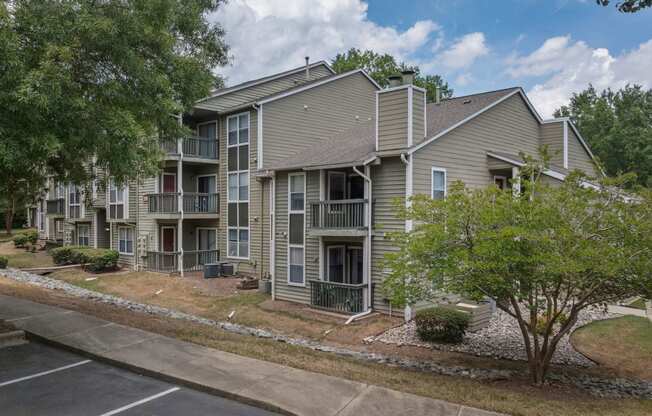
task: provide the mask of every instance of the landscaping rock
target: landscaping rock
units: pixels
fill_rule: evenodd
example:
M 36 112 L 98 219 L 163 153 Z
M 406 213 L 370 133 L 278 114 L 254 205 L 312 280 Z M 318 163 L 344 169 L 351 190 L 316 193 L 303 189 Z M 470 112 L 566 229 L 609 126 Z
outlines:
M 444 366 L 433 362 L 408 359 L 326 345 L 310 340 L 295 338 L 265 330 L 232 323 L 217 321 L 158 306 L 139 303 L 89 290 L 58 280 L 14 269 L 0 270 L 0 275 L 21 282 L 52 290 L 59 290 L 69 295 L 89 300 L 116 306 L 136 312 L 188 321 L 213 327 L 233 333 L 274 340 L 319 351 L 370 362 L 443 375 L 462 377 L 480 380 L 502 380 L 511 378 L 516 375 L 513 371 L 457 366 Z M 652 383 L 639 381 L 619 379 L 611 380 L 583 377 L 573 377 L 565 375 L 553 375 L 557 381 L 575 385 L 599 397 L 629 397 L 652 398 Z M 396 330 L 406 325 L 388 331 L 378 337 L 369 337 L 366 342 L 372 342 L 391 333 L 397 336 Z M 503 324 L 501 329 L 509 333 Z M 490 327 L 480 332 L 488 331 L 491 327 L 490 323 Z M 500 330 L 501 325 L 494 329 Z

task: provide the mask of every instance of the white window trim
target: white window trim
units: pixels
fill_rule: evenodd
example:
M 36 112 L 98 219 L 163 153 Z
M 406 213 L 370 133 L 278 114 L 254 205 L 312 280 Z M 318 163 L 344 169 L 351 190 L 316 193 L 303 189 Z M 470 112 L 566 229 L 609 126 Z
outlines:
M 239 226 L 233 227 L 228 225 L 228 202 L 241 203 L 249 203 L 251 191 L 251 175 L 250 173 L 251 161 L 248 156 L 248 169 L 244 170 L 228 171 L 228 149 L 227 151 L 226 159 L 227 173 L 227 206 L 226 221 L 227 225 L 226 246 L 226 257 L 230 259 L 249 260 L 251 255 L 251 231 L 249 226 L 243 227 Z M 248 146 L 248 153 L 251 148 L 251 115 L 249 111 L 245 111 L 227 117 L 226 124 L 226 145 L 227 149 L 232 147 Z M 248 245 L 247 256 L 232 256 L 229 252 L 229 231 L 235 230 L 237 234 L 238 255 L 239 253 L 240 235 L 240 231 L 248 231 Z M 247 123 L 248 139 L 246 143 L 240 143 L 240 134 L 239 117 L 247 114 Z M 240 199 L 239 190 L 240 192 L 240 175 L 247 172 L 248 182 L 248 190 L 246 199 Z M 237 174 L 238 182 L 237 199 L 232 199 L 229 183 L 229 175 Z M 231 121 L 235 119 L 238 124 L 236 131 L 236 144 L 229 144 L 229 125 Z M 248 207 L 248 215 L 250 211 Z
M 177 184 L 178 186 L 177 180 L 177 176 L 175 172 L 163 172 L 161 175 L 160 187 L 159 189 L 160 193 L 168 193 L 164 191 L 165 181 L 165 176 L 170 176 L 174 177 L 175 191 L 172 193 L 177 193 L 178 189 Z
M 307 217 L 305 208 L 307 200 L 306 202 L 307 177 L 304 171 L 300 173 L 292 173 L 288 174 L 287 186 L 288 192 L 287 208 L 288 212 L 287 217 L 288 242 L 287 247 L 287 282 L 288 286 L 306 287 L 307 274 L 306 271 L 306 217 Z M 303 276 L 302 283 L 291 282 L 290 277 L 290 248 L 301 248 L 303 251 Z M 303 185 L 304 205 L 303 210 L 291 210 L 291 177 L 303 177 Z M 290 214 L 303 214 L 303 244 L 290 244 Z
M 173 235 L 174 247 L 173 252 L 177 252 L 178 250 L 177 232 L 177 228 L 176 226 L 168 225 L 164 225 L 160 227 L 159 249 L 161 253 L 170 253 L 165 251 L 164 252 L 163 235 L 163 230 L 168 229 L 172 229 L 173 231 Z
M 217 193 L 218 180 L 217 175 L 218 174 L 205 174 L 203 175 L 198 175 L 196 178 L 196 186 L 195 188 L 197 193 L 199 193 L 199 179 L 205 177 L 213 177 L 215 180 L 215 189 L 211 192 L 208 193 Z
M 430 178 L 431 182 L 431 193 L 430 197 L 434 199 L 434 183 L 433 176 L 434 172 L 442 172 L 444 175 L 444 199 L 447 195 L 447 172 L 445 168 L 433 167 L 431 169 L 431 174 Z
M 108 183 L 106 198 L 107 210 L 107 214 L 108 220 L 129 219 L 129 186 L 127 182 L 123 185 L 122 190 L 123 197 L 122 203 L 112 203 L 110 197 L 111 191 L 111 187 L 116 187 L 116 197 L 118 188 L 119 189 L 115 183 L 114 178 L 110 177 Z M 111 205 L 120 205 L 123 204 L 123 218 L 110 218 L 110 209 Z
M 79 207 L 79 216 L 74 218 L 83 218 L 82 205 L 81 203 L 82 197 L 81 189 L 77 186 L 73 184 L 70 184 L 67 189 L 68 189 L 67 207 L 68 207 L 67 217 L 72 219 L 70 212 L 72 207 Z M 70 197 L 71 192 L 72 194 L 73 186 L 77 192 L 74 193 L 78 194 L 78 199 L 76 203 L 73 203 Z
M 121 237 L 120 234 L 122 230 L 127 230 L 127 234 L 130 230 L 134 231 L 133 227 L 124 226 L 120 226 L 119 228 L 118 226 L 118 250 L 119 254 L 128 255 L 133 256 L 135 251 L 136 239 L 135 232 L 133 233 L 132 240 L 132 252 L 121 251 L 120 248 Z M 125 240 L 123 241 L 127 241 L 129 240 Z
M 326 264 L 325 277 L 327 282 L 331 282 L 330 277 L 330 249 L 341 249 L 343 252 L 343 261 L 342 265 L 343 269 L 343 282 L 341 283 L 346 283 L 347 277 L 346 268 L 347 270 L 346 263 L 346 254 L 347 250 L 345 245 L 328 245 L 326 248 L 326 259 L 325 266 Z M 334 283 L 340 283 L 338 282 L 332 282 Z
M 218 235 L 218 229 L 214 227 L 197 227 L 195 228 L 196 238 L 196 251 L 198 251 L 203 250 L 199 248 L 199 231 L 202 230 L 207 230 L 211 231 L 211 230 L 215 232 L 216 241 L 215 250 L 219 250 L 219 244 L 217 239 Z
M 76 239 L 79 246 L 91 247 L 90 228 L 91 227 L 87 224 L 78 224 L 77 227 L 77 234 Z M 85 236 L 88 240 L 88 244 L 82 244 L 81 241 L 81 229 L 86 229 L 86 236 Z M 55 233 L 57 232 L 56 228 L 56 224 L 55 227 Z

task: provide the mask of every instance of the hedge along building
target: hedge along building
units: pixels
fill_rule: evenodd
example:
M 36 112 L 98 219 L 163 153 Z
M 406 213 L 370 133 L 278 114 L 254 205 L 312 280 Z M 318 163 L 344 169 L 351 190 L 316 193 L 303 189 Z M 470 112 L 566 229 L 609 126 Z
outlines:
M 411 72 L 392 79 L 390 88 L 382 89 L 361 69 L 337 75 L 325 62 L 319 62 L 215 91 L 181 119 L 196 135 L 160 143 L 165 154 L 160 175 L 119 186 L 107 179 L 107 193 L 98 190 L 83 218 L 92 211 L 89 244 L 119 249 L 121 262 L 134 268 L 168 272 L 197 270 L 218 259 L 234 263 L 241 274 L 272 278 L 272 297 L 355 315 L 373 309 L 387 312 L 390 307 L 379 288 L 384 276 L 382 261 L 385 253 L 394 249 L 386 236 L 390 231 L 410 229 L 411 224 L 395 217 L 394 202 L 422 192 L 435 198 L 444 198 L 451 182 L 460 179 L 473 188 L 492 185 L 509 188 L 523 163 L 518 152 L 535 155 L 542 143 L 556 151 L 547 177 L 553 181 L 562 180 L 571 169 L 580 168 L 594 176 L 600 176 L 587 145 L 568 119 L 542 120 L 519 87 L 426 103 L 425 91 L 413 85 Z M 76 198 L 69 192 L 65 192 L 63 205 Z M 108 237 L 92 231 L 109 228 Z M 80 242 L 72 233 L 66 243 Z

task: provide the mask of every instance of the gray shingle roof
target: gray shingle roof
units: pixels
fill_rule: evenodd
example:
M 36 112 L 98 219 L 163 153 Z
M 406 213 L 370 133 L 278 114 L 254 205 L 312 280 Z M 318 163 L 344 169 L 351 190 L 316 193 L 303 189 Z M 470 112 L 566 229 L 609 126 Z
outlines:
M 360 165 L 365 161 L 374 156 L 375 148 L 375 125 L 373 121 L 361 122 L 359 125 L 341 132 L 319 143 L 289 156 L 282 162 L 269 167 L 270 170 L 287 170 L 323 166 L 346 165 Z
M 433 103 L 426 104 L 427 124 L 426 138 L 430 138 L 435 136 L 468 117 L 519 89 L 518 87 L 505 89 L 442 100 L 439 104 Z

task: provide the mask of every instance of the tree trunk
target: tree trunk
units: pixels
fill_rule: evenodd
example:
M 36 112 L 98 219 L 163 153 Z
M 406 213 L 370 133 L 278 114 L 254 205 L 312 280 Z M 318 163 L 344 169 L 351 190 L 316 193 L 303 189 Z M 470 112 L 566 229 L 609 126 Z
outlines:
M 10 205 L 6 208 L 5 213 L 5 227 L 7 234 L 11 235 L 12 231 L 13 219 L 14 215 L 14 211 L 11 205 Z

